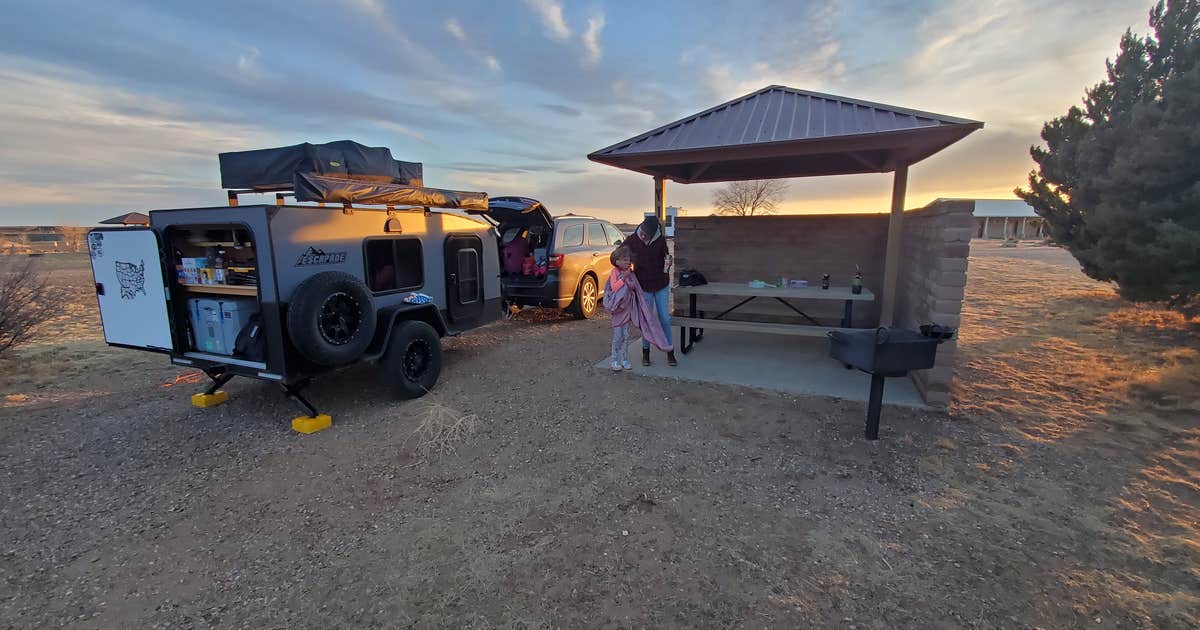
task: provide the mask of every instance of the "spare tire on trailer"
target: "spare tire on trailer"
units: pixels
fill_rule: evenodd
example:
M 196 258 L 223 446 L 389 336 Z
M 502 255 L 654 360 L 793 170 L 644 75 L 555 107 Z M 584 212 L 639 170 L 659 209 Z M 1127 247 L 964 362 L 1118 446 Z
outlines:
M 288 334 L 295 348 L 306 358 L 320 365 L 332 366 L 352 363 L 361 357 L 372 340 L 376 325 L 376 311 L 370 291 L 358 278 L 344 272 L 328 271 L 316 274 L 301 283 L 294 291 L 287 313 Z

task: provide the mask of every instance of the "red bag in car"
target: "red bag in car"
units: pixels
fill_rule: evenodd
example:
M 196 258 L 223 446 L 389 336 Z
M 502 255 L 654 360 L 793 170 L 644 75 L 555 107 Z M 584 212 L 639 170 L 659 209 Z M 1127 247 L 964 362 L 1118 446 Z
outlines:
M 529 255 L 524 258 L 522 266 L 522 271 L 523 275 L 530 276 L 534 274 L 535 265 L 534 264 L 534 259 L 532 255 Z
M 506 273 L 513 274 L 521 273 L 522 271 L 525 259 L 530 255 L 530 244 L 528 239 L 518 235 L 502 247 L 502 256 L 503 268 Z

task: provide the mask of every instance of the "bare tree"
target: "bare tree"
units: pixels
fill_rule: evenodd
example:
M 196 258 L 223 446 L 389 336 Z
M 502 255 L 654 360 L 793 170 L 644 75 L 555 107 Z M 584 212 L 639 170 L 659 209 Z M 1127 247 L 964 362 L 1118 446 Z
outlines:
M 56 314 L 57 307 L 47 283 L 47 276 L 36 271 L 34 258 L 7 256 L 0 259 L 0 353 L 14 346 L 28 341 L 36 327 Z
M 716 215 L 751 216 L 757 214 L 769 214 L 775 212 L 788 187 L 787 181 L 769 178 L 766 180 L 734 181 L 713 192 L 713 204 Z

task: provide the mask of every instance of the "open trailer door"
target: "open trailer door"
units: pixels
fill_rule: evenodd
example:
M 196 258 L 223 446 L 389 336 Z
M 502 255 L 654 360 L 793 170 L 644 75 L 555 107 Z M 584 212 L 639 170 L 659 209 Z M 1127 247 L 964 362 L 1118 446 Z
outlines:
M 112 345 L 170 353 L 173 346 L 167 307 L 167 290 L 163 276 L 158 234 L 149 228 L 102 228 L 88 232 L 88 244 L 102 325 L 106 342 Z

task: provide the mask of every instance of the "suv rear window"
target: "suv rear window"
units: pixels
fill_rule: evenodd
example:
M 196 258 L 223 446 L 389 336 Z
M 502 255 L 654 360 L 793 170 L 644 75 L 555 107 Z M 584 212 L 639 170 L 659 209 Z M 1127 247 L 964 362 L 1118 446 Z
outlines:
M 417 288 L 423 285 L 423 260 L 420 240 L 415 238 L 376 238 L 367 240 L 365 244 L 366 278 L 369 287 L 374 293 Z
M 588 244 L 592 246 L 606 246 L 608 244 L 602 224 L 598 223 L 589 223 L 587 226 L 587 234 Z
M 564 247 L 583 246 L 584 229 L 582 224 L 574 224 L 566 227 L 563 232 L 562 240 L 558 245 Z

